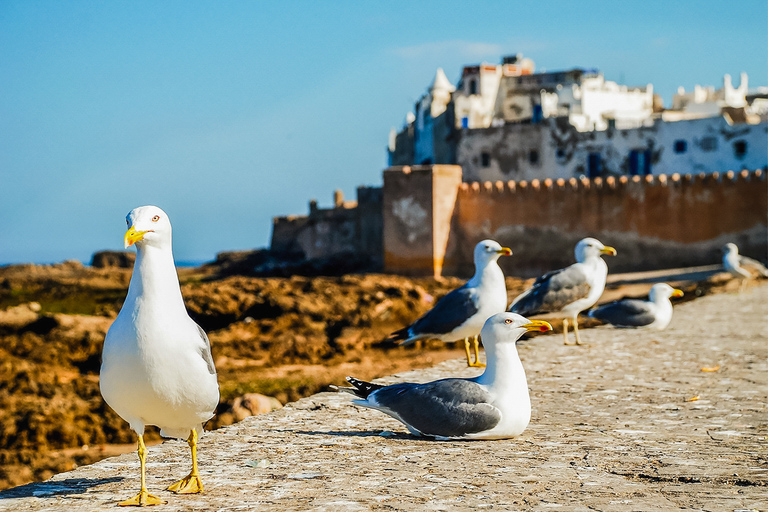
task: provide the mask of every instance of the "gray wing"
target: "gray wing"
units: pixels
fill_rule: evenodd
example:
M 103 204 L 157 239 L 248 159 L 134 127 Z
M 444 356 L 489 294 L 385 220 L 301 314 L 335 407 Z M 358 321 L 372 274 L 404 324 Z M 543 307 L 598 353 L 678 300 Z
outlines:
M 623 327 L 641 327 L 651 324 L 656 319 L 652 309 L 651 304 L 645 301 L 634 299 L 625 299 L 606 304 L 590 311 L 589 316 L 610 324 Z
M 765 277 L 768 277 L 768 270 L 762 263 L 757 260 L 744 256 L 739 255 L 739 265 L 746 268 L 753 270 L 759 273 Z
M 474 288 L 470 288 L 465 285 L 450 292 L 437 302 L 435 306 L 412 324 L 408 331 L 408 336 L 417 336 L 423 334 L 447 334 L 462 324 L 479 310 L 475 300 L 476 294 Z
M 202 339 L 203 343 L 199 350 L 201 356 L 206 363 L 210 374 L 215 376 L 216 371 L 212 356 L 211 347 L 210 342 L 205 332 L 199 325 L 195 324 Z
M 488 392 L 477 383 L 462 379 L 444 379 L 424 384 L 405 383 L 388 386 L 373 392 L 368 400 L 375 403 L 387 412 L 391 411 L 399 419 L 411 427 L 426 435 L 446 437 L 459 437 L 492 429 L 501 421 L 501 412 L 490 403 L 491 398 Z
M 575 301 L 587 297 L 590 290 L 586 275 L 580 267 L 570 266 L 564 269 L 553 271 L 538 278 L 530 289 L 515 300 L 508 310 L 524 316 L 550 312 L 556 312 Z

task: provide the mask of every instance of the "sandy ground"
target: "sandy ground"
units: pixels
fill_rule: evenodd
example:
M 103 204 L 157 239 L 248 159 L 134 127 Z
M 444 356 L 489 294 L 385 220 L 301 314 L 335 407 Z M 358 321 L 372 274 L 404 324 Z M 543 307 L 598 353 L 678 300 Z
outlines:
M 203 495 L 178 496 L 162 489 L 189 471 L 187 445 L 174 441 L 150 448 L 147 480 L 150 491 L 169 502 L 152 510 L 526 510 L 768 510 L 768 284 L 738 294 L 718 294 L 677 306 L 672 325 L 663 333 L 598 328 L 582 332 L 588 347 L 563 346 L 560 333 L 522 341 L 518 348 L 527 372 L 533 406 L 532 424 L 519 438 L 497 441 L 439 442 L 413 437 L 398 422 L 382 414 L 350 405 L 347 394 L 321 393 L 295 402 L 279 411 L 254 417 L 204 436 L 200 450 L 201 473 L 207 489 Z M 138 463 L 135 454 L 125 454 L 36 483 L 0 492 L 0 509 L 18 511 L 67 510 L 74 511 L 115 510 L 115 503 L 136 493 L 138 486 Z M 479 372 L 454 359 L 432 368 L 389 377 L 386 381 L 422 381 L 449 376 L 470 376 Z

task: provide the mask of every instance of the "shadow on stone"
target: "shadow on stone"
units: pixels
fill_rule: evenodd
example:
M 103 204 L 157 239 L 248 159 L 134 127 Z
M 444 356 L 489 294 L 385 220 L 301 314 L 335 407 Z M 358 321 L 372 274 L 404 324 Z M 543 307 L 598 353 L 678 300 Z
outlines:
M 430 437 L 420 437 L 405 433 L 399 433 L 387 431 L 289 431 L 296 434 L 307 435 L 345 436 L 343 437 L 382 437 L 390 439 L 405 440 L 430 440 Z
M 109 478 L 87 479 L 79 478 L 33 483 L 13 488 L 0 492 L 0 500 L 17 498 L 62 496 L 82 493 L 93 487 L 123 480 L 123 477 L 111 477 Z

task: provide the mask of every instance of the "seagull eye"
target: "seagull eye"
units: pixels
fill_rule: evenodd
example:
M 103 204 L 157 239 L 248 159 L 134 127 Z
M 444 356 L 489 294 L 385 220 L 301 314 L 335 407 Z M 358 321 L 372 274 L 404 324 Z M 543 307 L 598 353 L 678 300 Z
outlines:
M 510 319 L 505 319 L 505 324 L 511 324 L 512 322 L 512 320 Z
M 159 221 L 160 217 L 157 215 L 155 215 L 154 217 L 153 215 L 152 222 L 156 222 Z

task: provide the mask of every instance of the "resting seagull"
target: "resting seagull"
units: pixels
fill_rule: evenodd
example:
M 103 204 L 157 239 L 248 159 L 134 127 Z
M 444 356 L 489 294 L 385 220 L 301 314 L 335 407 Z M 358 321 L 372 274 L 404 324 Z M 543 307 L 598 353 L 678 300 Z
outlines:
M 202 424 L 213 416 L 219 399 L 219 389 L 209 341 L 205 333 L 188 315 L 182 298 L 172 252 L 170 221 L 164 211 L 154 206 L 143 206 L 133 210 L 127 215 L 128 230 L 125 235 L 125 247 L 136 244 L 137 256 L 127 296 L 121 310 L 108 332 L 104 343 L 100 376 L 100 389 L 105 400 L 130 426 L 138 435 L 138 453 L 141 470 L 141 488 L 138 495 L 119 504 L 140 506 L 160 504 L 164 502 L 147 492 L 145 481 L 145 460 L 147 451 L 143 438 L 146 424 L 161 427 L 160 434 L 165 437 L 186 438 L 191 450 L 192 469 L 189 475 L 167 489 L 179 493 L 197 493 L 203 490 L 197 467 L 197 437 L 203 432 Z
M 482 375 L 469 379 L 449 378 L 422 384 L 404 383 L 384 386 L 346 377 L 353 388 L 339 388 L 358 397 L 353 403 L 381 411 L 403 423 L 412 434 L 430 436 L 441 440 L 454 439 L 495 439 L 513 437 L 522 433 L 530 421 L 531 406 L 526 376 L 516 348 L 516 342 L 526 331 L 551 331 L 551 324 L 538 320 L 531 321 L 517 314 L 502 312 L 490 317 L 484 324 L 481 334 L 487 357 L 487 367 Z
M 732 243 L 728 243 L 722 247 L 723 257 L 723 265 L 725 269 L 735 277 L 741 280 L 740 291 L 744 289 L 748 280 L 754 277 L 755 273 L 763 277 L 768 277 L 768 269 L 758 261 L 754 259 L 740 255 L 736 244 Z
M 590 310 L 587 314 L 591 317 L 613 325 L 617 327 L 632 328 L 645 328 L 657 330 L 664 330 L 672 319 L 673 307 L 669 297 L 683 297 L 683 292 L 664 283 L 657 283 L 651 287 L 648 301 L 627 298 L 609 303 Z
M 578 243 L 575 248 L 576 263 L 566 268 L 550 272 L 536 279 L 532 287 L 514 299 L 508 310 L 525 316 L 546 313 L 560 313 L 563 317 L 564 344 L 568 344 L 568 317 L 572 318 L 576 344 L 581 346 L 577 318 L 579 313 L 595 304 L 604 291 L 607 275 L 607 265 L 600 256 L 603 254 L 616 255 L 616 249 L 604 245 L 594 238 L 585 238 Z
M 474 251 L 475 274 L 465 285 L 450 292 L 437 302 L 435 306 L 410 326 L 392 333 L 391 338 L 394 341 L 404 340 L 399 344 L 407 345 L 419 340 L 428 339 L 438 339 L 448 343 L 464 339 L 468 367 L 480 367 L 484 366 L 479 360 L 479 348 L 478 337 L 485 321 L 494 314 L 505 311 L 507 298 L 506 286 L 503 273 L 497 262 L 499 256 L 512 254 L 511 250 L 492 240 L 483 240 L 476 245 Z M 475 361 L 471 360 L 469 338 L 473 338 Z

